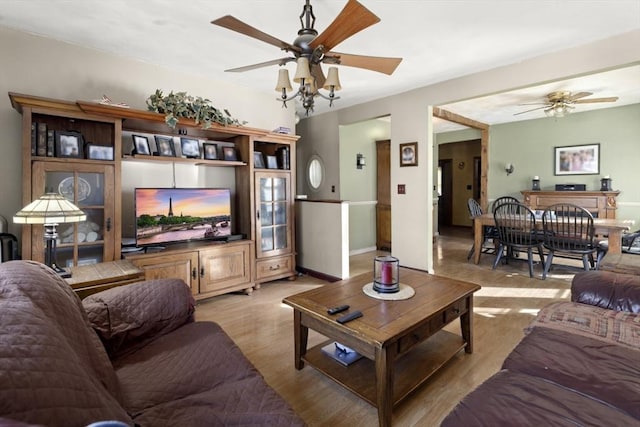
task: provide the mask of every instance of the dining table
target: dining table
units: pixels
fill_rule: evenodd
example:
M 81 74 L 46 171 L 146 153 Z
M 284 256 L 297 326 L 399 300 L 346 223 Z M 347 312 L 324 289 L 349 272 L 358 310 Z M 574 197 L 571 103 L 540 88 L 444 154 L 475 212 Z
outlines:
M 622 236 L 623 232 L 631 230 L 635 223 L 635 220 L 628 220 L 604 218 L 594 218 L 595 235 L 600 236 L 607 236 L 608 242 L 608 253 L 613 254 L 622 254 Z M 484 213 L 484 214 L 473 217 L 474 235 L 474 248 L 481 248 L 483 241 L 483 230 L 485 226 L 494 226 L 496 225 L 493 213 Z M 479 265 L 482 251 L 476 250 L 474 253 L 474 263 Z M 540 221 L 540 227 L 542 227 L 542 222 Z

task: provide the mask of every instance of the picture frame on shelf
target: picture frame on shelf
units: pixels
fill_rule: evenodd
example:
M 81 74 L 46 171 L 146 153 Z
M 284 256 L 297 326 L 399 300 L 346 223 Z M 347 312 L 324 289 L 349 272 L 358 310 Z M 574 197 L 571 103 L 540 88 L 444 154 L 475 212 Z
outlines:
M 157 154 L 159 156 L 172 157 L 176 157 L 175 149 L 172 137 L 168 137 L 164 136 L 154 135 L 155 140 L 156 144 Z
M 568 146 L 560 146 L 554 148 L 554 175 L 596 175 L 600 173 L 600 143 L 592 144 Z
M 266 165 L 268 169 L 278 169 L 277 158 L 276 156 L 268 155 L 266 157 Z
M 114 161 L 114 147 L 88 143 L 87 146 L 87 154 L 86 152 L 87 159 Z
M 238 159 L 237 153 L 235 147 L 225 146 L 223 148 L 222 146 L 223 155 L 223 159 L 227 161 L 237 161 Z
M 83 148 L 84 144 L 82 133 L 71 131 L 55 131 L 55 151 L 56 157 L 73 158 L 84 158 Z
M 181 151 L 182 155 L 188 158 L 195 159 L 200 158 L 200 153 L 199 142 L 197 139 L 191 138 L 181 137 L 180 139 L 181 147 Z
M 265 164 L 264 160 L 263 155 L 262 153 L 258 151 L 254 151 L 254 168 L 259 168 L 263 169 L 265 168 Z
M 399 145 L 400 153 L 400 167 L 411 166 L 418 166 L 418 147 L 417 142 L 411 142 L 409 143 L 404 143 Z
M 132 154 L 151 155 L 151 151 L 149 142 L 148 137 L 140 135 L 133 134 L 132 137 L 134 145 L 133 149 Z
M 218 159 L 217 148 L 217 144 L 213 143 L 203 143 L 203 158 L 207 160 L 216 160 Z

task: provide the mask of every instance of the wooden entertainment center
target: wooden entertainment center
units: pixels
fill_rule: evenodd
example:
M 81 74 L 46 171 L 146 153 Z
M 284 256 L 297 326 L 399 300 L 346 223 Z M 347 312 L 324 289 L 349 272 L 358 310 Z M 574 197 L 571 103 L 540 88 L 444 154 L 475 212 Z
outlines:
M 87 215 L 87 221 L 79 224 L 60 224 L 58 228 L 58 265 L 72 268 L 84 265 L 109 262 L 122 259 L 122 206 L 121 175 L 123 162 L 151 162 L 172 168 L 176 163 L 189 164 L 195 167 L 235 168 L 235 189 L 233 233 L 244 238 L 224 243 L 210 241 L 170 245 L 164 251 L 135 252 L 124 256 L 144 272 L 145 278 L 179 277 L 189 284 L 196 299 L 204 298 L 232 291 L 242 290 L 248 293 L 262 282 L 288 277 L 295 278 L 295 233 L 293 217 L 293 202 L 295 198 L 295 165 L 297 136 L 242 126 L 225 126 L 213 124 L 208 130 L 188 119 L 181 119 L 175 129 L 168 126 L 162 114 L 94 102 L 57 100 L 9 92 L 12 105 L 22 115 L 23 173 L 22 192 L 24 206 L 48 191 L 60 193 L 81 208 Z M 238 160 L 212 160 L 198 158 L 170 157 L 132 154 L 125 148 L 124 134 L 143 133 L 173 138 L 186 137 L 234 148 Z M 22 229 L 22 258 L 44 262 L 43 226 L 25 225 Z M 60 138 L 62 134 L 78 135 L 83 143 L 79 154 L 62 154 Z M 285 152 L 286 162 L 279 163 L 277 168 L 263 169 L 256 164 L 254 152 L 266 156 L 274 156 Z M 89 146 L 98 147 L 97 156 L 82 154 Z

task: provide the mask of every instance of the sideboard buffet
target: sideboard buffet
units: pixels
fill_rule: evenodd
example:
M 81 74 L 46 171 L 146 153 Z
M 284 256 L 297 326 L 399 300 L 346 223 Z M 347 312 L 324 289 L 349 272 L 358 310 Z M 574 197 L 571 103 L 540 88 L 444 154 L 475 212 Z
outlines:
M 595 218 L 610 219 L 616 219 L 617 203 L 617 197 L 620 191 L 545 191 L 523 190 L 523 203 L 533 210 L 543 210 L 554 204 L 563 203 L 571 203 L 586 208 Z
M 162 251 L 138 252 L 125 257 L 144 272 L 146 278 L 177 277 L 185 279 L 196 298 L 204 298 L 232 291 L 243 290 L 248 293 L 263 282 L 284 278 L 295 278 L 295 233 L 293 215 L 293 202 L 295 198 L 295 165 L 297 136 L 243 126 L 213 124 L 207 129 L 189 119 L 181 119 L 175 128 L 168 127 L 162 114 L 94 102 L 58 100 L 9 92 L 12 107 L 22 114 L 23 206 L 46 192 L 58 192 L 80 207 L 87 215 L 87 221 L 79 224 L 61 224 L 58 228 L 58 264 L 71 268 L 92 263 L 112 262 L 121 258 L 122 238 L 122 191 L 121 178 L 123 162 L 145 162 L 164 163 L 170 168 L 174 163 L 188 164 L 194 167 L 235 168 L 235 188 L 233 233 L 243 238 L 228 243 L 212 242 L 169 245 Z M 185 136 L 203 141 L 225 144 L 236 149 L 237 161 L 131 154 L 124 148 L 123 135 L 128 133 L 144 133 L 168 137 Z M 25 225 L 22 229 L 22 258 L 44 262 L 43 226 Z M 82 135 L 82 151 L 91 146 L 106 150 L 106 156 L 62 155 L 58 134 Z M 286 161 L 274 168 L 266 168 L 255 159 L 254 152 L 273 158 L 283 151 L 287 153 Z M 264 215 L 274 212 L 279 215 Z

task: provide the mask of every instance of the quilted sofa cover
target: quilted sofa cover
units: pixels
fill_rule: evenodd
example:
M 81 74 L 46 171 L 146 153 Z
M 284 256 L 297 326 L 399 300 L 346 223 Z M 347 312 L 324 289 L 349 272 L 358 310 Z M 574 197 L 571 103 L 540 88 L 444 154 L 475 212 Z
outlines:
M 577 273 L 572 282 L 572 301 L 553 303 L 542 309 L 525 332 L 525 336 L 503 363 L 502 369 L 465 397 L 443 421 L 443 426 L 640 426 L 640 276 L 636 276 L 598 271 Z
M 81 302 L 67 284 L 46 266 L 32 261 L 12 261 L 0 264 L 0 426 L 44 425 L 49 426 L 85 426 L 97 421 L 117 420 L 132 426 L 298 426 L 305 425 L 283 399 L 274 391 L 221 328 L 213 322 L 193 322 L 194 301 L 186 284 L 179 280 L 156 280 L 115 288 L 90 296 Z

